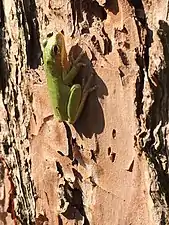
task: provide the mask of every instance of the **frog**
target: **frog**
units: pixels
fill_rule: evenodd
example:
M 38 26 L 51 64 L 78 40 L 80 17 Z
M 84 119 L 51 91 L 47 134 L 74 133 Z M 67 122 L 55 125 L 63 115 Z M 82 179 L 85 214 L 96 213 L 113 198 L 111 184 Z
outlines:
M 94 75 L 93 72 L 85 84 L 81 85 L 82 84 L 73 84 L 74 79 L 79 73 L 81 68 L 85 66 L 85 65 L 82 61 L 83 56 L 85 55 L 85 51 L 81 51 L 77 58 L 72 60 L 72 63 L 68 60 L 65 42 L 65 38 L 63 32 L 58 32 L 56 33 L 52 33 L 44 40 L 43 45 L 43 56 L 44 68 L 47 81 L 48 90 L 49 96 L 53 110 L 54 116 L 58 122 L 67 122 L 71 124 L 74 124 L 80 116 L 83 110 L 85 103 L 90 92 L 94 91 L 97 85 L 91 86 L 92 79 Z

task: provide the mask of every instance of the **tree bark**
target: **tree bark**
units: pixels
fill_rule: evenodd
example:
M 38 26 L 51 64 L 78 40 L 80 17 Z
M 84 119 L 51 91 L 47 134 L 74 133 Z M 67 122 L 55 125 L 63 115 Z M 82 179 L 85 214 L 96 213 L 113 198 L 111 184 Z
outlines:
M 49 0 L 45 1 L 37 0 L 1 0 L 0 6 L 0 144 L 0 224 L 19 224 L 28 225 L 35 224 L 39 225 L 44 224 L 73 224 L 140 225 L 169 224 L 168 213 L 169 207 L 168 144 L 168 111 L 169 81 L 168 77 L 169 67 L 169 36 L 168 1 L 164 0 L 113 0 L 63 0 Z M 97 90 L 90 93 L 81 116 L 74 126 L 64 123 L 58 123 L 54 118 L 48 95 L 42 57 L 42 43 L 49 32 L 64 31 L 67 53 L 76 58 L 82 49 L 87 52 L 84 58 L 85 67 L 81 69 L 74 83 L 78 83 L 94 74 L 93 85 L 97 84 Z

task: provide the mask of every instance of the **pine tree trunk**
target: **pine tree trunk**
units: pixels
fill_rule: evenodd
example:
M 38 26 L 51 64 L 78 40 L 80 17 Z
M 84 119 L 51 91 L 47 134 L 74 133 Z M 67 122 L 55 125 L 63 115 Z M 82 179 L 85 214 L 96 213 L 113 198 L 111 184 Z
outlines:
M 169 137 L 168 114 L 169 78 L 169 38 L 168 1 L 164 0 L 106 0 L 45 0 L 1 0 L 0 6 L 0 144 L 0 224 L 47 225 L 61 224 L 125 225 L 152 225 L 169 224 L 168 214 L 169 206 L 168 143 Z M 87 52 L 84 61 L 86 66 L 81 69 L 74 83 L 81 83 L 83 79 L 89 77 L 94 74 L 93 85 L 97 85 L 97 89 L 90 93 L 82 113 L 75 125 L 57 122 L 54 118 L 48 94 L 42 58 L 42 43 L 49 32 L 64 31 L 67 53 L 73 52 L 75 59 L 82 49 Z

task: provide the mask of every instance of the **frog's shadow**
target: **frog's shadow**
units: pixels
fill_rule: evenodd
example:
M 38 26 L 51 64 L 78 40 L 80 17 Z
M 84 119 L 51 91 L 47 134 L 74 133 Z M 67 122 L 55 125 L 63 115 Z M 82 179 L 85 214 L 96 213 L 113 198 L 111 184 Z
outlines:
M 90 93 L 85 103 L 84 107 L 80 116 L 77 120 L 74 125 L 74 127 L 77 132 L 81 137 L 85 136 L 86 138 L 90 138 L 95 134 L 99 134 L 103 132 L 105 124 L 104 116 L 102 108 L 99 102 L 99 98 L 104 100 L 104 96 L 108 96 L 108 90 L 105 84 L 102 80 L 97 74 L 95 70 L 93 69 L 92 64 L 90 60 L 87 56 L 87 54 L 86 53 L 81 61 L 87 65 L 82 68 L 81 68 L 79 73 L 76 78 L 75 78 L 73 83 L 78 83 L 82 84 L 83 77 L 86 81 L 92 73 L 94 73 L 93 81 L 91 85 L 91 87 L 96 85 L 97 89 Z M 75 60 L 82 50 L 80 46 L 76 45 L 71 48 L 71 49 L 68 56 L 73 55 Z

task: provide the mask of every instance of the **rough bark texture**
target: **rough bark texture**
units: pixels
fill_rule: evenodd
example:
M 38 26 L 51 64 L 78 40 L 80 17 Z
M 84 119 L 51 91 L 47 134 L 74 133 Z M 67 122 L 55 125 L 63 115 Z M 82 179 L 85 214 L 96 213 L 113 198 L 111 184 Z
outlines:
M 169 82 L 169 28 L 168 13 L 169 9 L 167 0 L 79 0 L 1 0 L 0 6 L 0 144 L 0 224 L 35 224 L 39 225 L 70 224 L 142 225 L 169 224 L 169 211 L 168 136 L 169 132 L 168 117 Z M 90 94 L 82 114 L 74 126 L 64 123 L 58 123 L 53 117 L 48 95 L 42 59 L 42 41 L 49 32 L 54 32 L 64 30 L 67 52 L 72 51 L 76 57 L 82 48 L 87 52 L 87 56 L 84 60 L 86 67 L 82 69 L 76 82 L 81 82 L 82 78 L 90 75 L 93 70 L 95 74 L 94 82 L 98 87 L 96 91 Z

